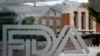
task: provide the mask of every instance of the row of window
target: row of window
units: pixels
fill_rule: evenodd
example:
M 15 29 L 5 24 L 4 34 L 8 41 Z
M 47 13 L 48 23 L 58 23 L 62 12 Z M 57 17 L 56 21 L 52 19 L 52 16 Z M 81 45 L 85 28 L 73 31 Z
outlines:
M 52 16 L 60 17 L 61 13 L 54 10 L 49 10 L 51 11 L 48 11 L 46 15 L 49 16 L 47 15 Z
M 60 22 L 61 24 L 60 19 L 56 19 L 55 23 L 53 19 L 49 19 L 47 20 L 45 17 L 40 20 L 41 22 L 40 24 L 39 19 L 36 19 L 34 23 L 34 24 L 38 25 L 38 24 L 42 25 L 46 25 L 46 27 L 48 23 L 49 25 L 48 26 L 53 29 L 54 29 L 55 25 L 54 27 L 54 23 L 56 26 L 56 32 L 59 32 L 60 30 L 61 25 Z M 50 22 L 47 22 L 48 20 Z
M 53 19 L 49 19 L 49 22 L 48 22 L 51 28 L 53 28 L 54 24 L 54 20 Z M 56 21 L 57 28 L 60 28 L 60 20 L 58 18 Z M 47 23 L 46 24 L 46 19 L 42 19 L 42 25 L 46 25 Z
M 60 26 L 61 28 L 60 23 L 61 23 L 59 19 L 57 19 L 56 22 L 56 31 L 57 35 L 59 31 L 60 33 Z M 53 19 L 49 19 L 49 20 L 48 24 L 49 22 L 49 27 L 53 29 L 54 29 L 54 20 Z M 46 25 L 47 23 L 46 24 L 46 19 L 42 19 L 42 25 Z
M 77 17 L 79 16 L 79 14 L 76 10 L 74 13 L 74 23 L 76 28 L 78 28 L 78 25 L 81 24 L 81 29 L 86 29 L 86 27 L 87 25 L 89 30 L 93 29 L 93 22 L 91 18 L 93 18 L 93 17 L 89 15 L 88 19 L 86 16 L 86 12 L 81 12 L 81 18 Z M 79 24 L 78 20 L 81 19 L 81 22 Z M 88 22 L 85 21 L 88 20 Z M 88 25 L 85 24 L 88 23 Z

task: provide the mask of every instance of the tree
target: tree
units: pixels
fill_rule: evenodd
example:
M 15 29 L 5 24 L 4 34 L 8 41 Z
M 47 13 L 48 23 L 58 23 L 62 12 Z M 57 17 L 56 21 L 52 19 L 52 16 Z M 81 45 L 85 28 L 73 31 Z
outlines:
M 22 24 L 34 24 L 35 18 L 32 16 L 28 16 L 30 17 L 26 17 L 22 22 Z
M 22 39 L 24 37 L 24 39 L 33 39 L 33 38 L 39 41 L 43 41 L 47 40 L 43 37 L 45 36 L 37 35 L 24 35 L 24 36 L 20 36 Z M 22 22 L 22 24 L 27 25 L 33 25 L 35 21 L 35 18 L 32 16 L 28 16 L 30 17 L 26 17 Z M 32 29 L 31 28 L 31 30 L 32 30 Z
M 15 22 L 14 21 L 17 15 L 15 12 L 9 11 L 7 11 L 3 10 L 5 11 L 0 11 L 0 42 L 2 39 L 2 26 L 5 24 L 14 24 Z
M 89 5 L 87 5 L 87 9 L 88 9 L 90 15 L 94 17 L 93 19 L 92 17 L 93 20 L 100 24 L 100 12 L 97 12 L 93 9 L 94 8 Z
M 90 15 L 94 17 L 95 18 L 91 18 L 96 22 L 96 32 L 100 32 L 99 28 L 100 30 L 100 12 L 97 12 L 96 9 L 95 9 L 91 6 L 94 6 L 90 4 L 90 5 L 87 6 L 87 8 L 89 12 Z M 100 39 L 99 37 L 100 35 L 95 35 L 95 40 L 93 41 L 95 45 L 96 44 L 98 47 Z M 95 5 L 95 2 L 91 2 L 94 3 Z M 94 1 L 95 1 L 96 0 L 94 0 Z M 99 1 L 100 0 L 98 0 L 98 1 Z M 97 6 L 98 6 L 98 5 L 97 4 Z

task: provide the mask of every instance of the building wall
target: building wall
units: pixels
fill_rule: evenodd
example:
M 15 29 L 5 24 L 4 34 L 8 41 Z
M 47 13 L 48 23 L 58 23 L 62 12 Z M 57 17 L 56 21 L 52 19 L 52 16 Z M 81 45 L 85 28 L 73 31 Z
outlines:
M 68 13 L 64 13 L 66 14 L 62 14 L 61 23 L 61 28 L 62 28 L 66 25 L 70 25 L 70 14 Z
M 91 19 L 88 18 L 94 18 L 90 16 L 87 9 L 85 8 L 79 8 L 81 7 L 77 8 L 74 12 L 70 14 L 70 25 L 74 25 L 76 28 L 76 30 L 77 28 L 81 35 L 82 34 L 87 34 L 91 33 L 96 32 L 96 23 Z
M 100 32 L 100 24 L 98 23 L 96 23 L 96 32 Z
M 84 7 L 78 7 L 75 11 L 69 14 L 68 13 L 66 14 L 62 14 L 61 27 L 62 29 L 64 26 L 65 25 L 72 25 L 76 27 L 76 30 L 77 28 L 81 35 L 82 34 L 87 34 L 91 33 L 96 32 L 96 25 L 95 21 L 94 21 L 91 19 L 88 18 L 94 18 L 90 16 L 87 9 L 85 8 L 87 7 L 82 8 Z M 90 23 L 89 24 L 89 22 L 90 22 Z
M 99 31 L 100 33 L 100 30 L 98 26 L 100 25 L 96 24 L 96 22 L 89 18 L 94 18 L 90 16 L 88 10 L 87 10 L 85 5 L 87 4 L 82 3 L 74 12 L 70 13 L 62 13 L 60 17 L 60 15 L 56 16 L 54 11 L 50 11 L 51 14 L 47 13 L 50 15 L 39 17 L 38 23 L 40 24 L 38 25 L 44 25 L 45 24 L 45 26 L 47 26 L 51 28 L 51 30 L 52 28 L 56 35 L 58 31 L 58 34 L 62 28 L 66 25 L 72 25 L 76 27 L 76 30 L 77 28 L 80 33 L 81 34 L 85 34 L 94 33 Z M 57 28 L 57 24 L 61 25 L 60 26 L 59 29 Z M 45 22 L 44 24 L 43 24 L 42 20 L 43 21 L 44 18 Z M 59 20 L 59 23 L 57 23 L 57 20 Z M 53 22 L 50 22 L 51 21 Z
M 56 35 L 58 31 L 58 34 L 64 26 L 67 25 L 72 25 L 76 27 L 76 30 L 77 28 L 81 35 L 82 34 L 87 34 L 91 33 L 96 32 L 96 25 L 95 21 L 94 21 L 91 19 L 88 18 L 94 18 L 90 16 L 87 9 L 85 8 L 87 7 L 82 6 L 81 8 L 81 6 L 77 8 L 74 12 L 70 13 L 62 13 L 60 17 L 60 15 L 58 16 L 54 15 L 56 16 L 50 16 L 53 14 L 51 14 L 47 16 L 45 16 L 39 17 L 38 23 L 40 24 L 38 25 L 44 25 L 50 27 L 52 30 L 53 28 L 53 30 L 55 33 Z M 61 24 L 60 25 L 59 29 L 57 28 L 57 24 Z M 57 23 L 57 20 L 59 20 L 59 23 Z M 44 19 L 45 22 L 43 22 Z M 54 13 L 53 11 L 52 13 Z M 75 15 L 75 13 L 76 13 L 76 14 Z M 51 23 L 51 21 L 52 21 L 52 22 Z M 75 23 L 75 21 L 76 21 L 76 22 Z M 89 24 L 89 22 L 90 22 L 90 23 Z
M 59 17 L 53 16 L 55 17 L 49 16 L 43 16 L 39 18 L 37 18 L 38 20 L 38 25 L 44 25 L 50 28 L 54 31 L 55 34 L 59 34 L 61 26 L 60 22 L 61 24 L 61 18 Z

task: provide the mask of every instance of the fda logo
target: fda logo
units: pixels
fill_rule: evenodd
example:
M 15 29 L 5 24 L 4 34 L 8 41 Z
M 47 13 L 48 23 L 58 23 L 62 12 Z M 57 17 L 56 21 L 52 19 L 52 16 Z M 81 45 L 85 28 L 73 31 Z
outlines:
M 4 25 L 3 28 L 3 43 L 2 52 L 2 56 L 13 56 L 13 50 L 25 50 L 25 56 L 35 56 L 33 55 L 40 56 L 59 56 L 59 55 L 62 51 L 66 54 L 84 54 L 84 52 L 82 50 L 83 48 L 84 50 L 88 55 L 89 51 L 87 47 L 81 37 L 78 33 L 76 29 L 74 27 L 70 26 L 64 26 L 64 27 L 58 36 L 57 38 L 56 36 L 52 30 L 52 29 L 49 28 L 45 26 L 39 25 Z M 25 39 L 14 39 L 13 35 L 14 36 L 15 35 L 40 35 L 44 36 L 47 42 L 46 46 L 42 50 L 38 50 L 37 47 L 36 39 L 33 39 L 34 37 L 30 40 L 29 39 L 23 40 Z M 73 43 L 76 48 L 75 50 L 64 50 L 64 47 L 66 43 L 67 43 L 69 38 L 70 38 L 70 39 Z M 75 36 L 78 38 L 73 37 Z M 82 47 L 82 49 L 80 48 Z M 81 44 L 81 47 L 80 46 Z

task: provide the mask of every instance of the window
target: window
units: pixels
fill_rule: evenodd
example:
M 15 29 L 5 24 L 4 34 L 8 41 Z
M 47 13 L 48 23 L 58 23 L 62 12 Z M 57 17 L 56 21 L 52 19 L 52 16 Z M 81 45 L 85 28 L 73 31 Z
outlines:
M 60 19 L 57 19 L 56 23 L 57 27 L 57 32 L 60 32 Z
M 55 12 L 53 11 L 49 11 L 49 16 L 55 16 Z
M 46 25 L 46 19 L 42 19 L 42 25 Z
M 58 18 L 57 23 L 57 29 L 60 29 L 60 20 Z
M 60 15 L 62 14 L 56 11 L 56 16 L 58 17 L 62 16 Z
M 85 25 L 86 27 L 85 23 L 86 25 L 85 18 L 85 12 L 82 12 L 81 15 L 81 28 L 84 29 L 85 29 Z
M 74 13 L 74 24 L 77 29 L 78 27 L 78 12 L 76 10 Z
M 52 25 L 53 25 L 53 21 L 54 20 L 50 19 L 49 24 Z
M 38 24 L 38 19 L 35 19 L 34 24 Z
M 50 28 L 53 28 L 53 19 L 50 19 L 49 22 Z
M 89 20 L 88 18 L 89 24 L 89 29 L 93 29 L 93 23 L 92 19 L 93 17 L 89 15 Z
M 57 19 L 57 25 L 60 25 L 60 19 Z

